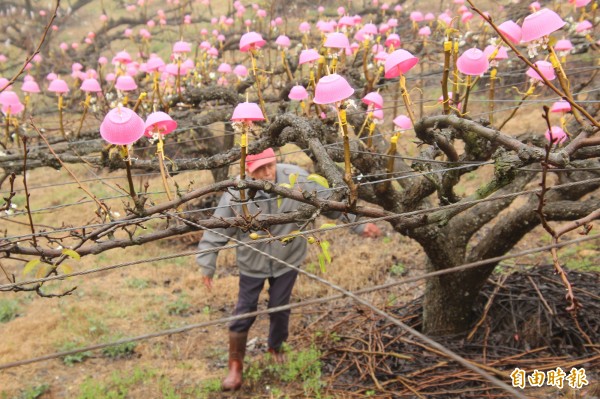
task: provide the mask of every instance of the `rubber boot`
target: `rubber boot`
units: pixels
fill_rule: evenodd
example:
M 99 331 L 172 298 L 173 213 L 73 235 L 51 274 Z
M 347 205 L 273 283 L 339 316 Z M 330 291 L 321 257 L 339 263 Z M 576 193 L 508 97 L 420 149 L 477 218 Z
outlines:
M 222 387 L 223 391 L 235 391 L 241 388 L 243 380 L 243 365 L 245 354 L 248 332 L 234 332 L 230 331 L 229 334 L 229 362 L 228 360 L 229 373 L 222 382 Z
M 282 365 L 283 364 L 287 361 L 285 353 L 283 350 L 283 348 L 277 349 L 272 348 L 268 348 L 268 353 L 270 353 L 273 362 L 276 364 Z

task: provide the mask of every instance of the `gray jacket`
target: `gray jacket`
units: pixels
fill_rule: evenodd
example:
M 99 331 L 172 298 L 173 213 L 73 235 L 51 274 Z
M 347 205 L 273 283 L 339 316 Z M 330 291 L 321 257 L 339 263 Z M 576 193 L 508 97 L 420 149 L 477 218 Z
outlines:
M 236 248 L 237 263 L 241 274 L 252 277 L 263 278 L 279 276 L 290 270 L 286 266 L 244 246 L 240 246 Z M 296 266 L 302 265 L 307 253 L 307 241 L 300 236 L 285 244 L 278 240 L 267 243 L 251 243 L 253 247 Z M 291 212 L 297 209 L 300 203 L 284 197 L 279 208 L 277 204 L 277 197 L 261 190 L 256 193 L 254 200 L 247 203 L 250 214 L 256 214 L 260 208 L 262 214 L 271 214 Z M 306 180 L 308 173 L 298 166 L 287 164 L 277 164 L 276 183 L 288 183 L 290 175 L 294 173 L 298 174 L 297 185 L 308 191 L 323 190 L 321 186 Z M 242 214 L 241 204 L 232 201 L 233 197 L 231 193 L 227 192 L 221 198 L 214 216 L 226 218 Z M 216 268 L 217 252 L 197 254 L 196 260 L 201 269 L 203 275 L 213 277 Z M 206 230 L 198 246 L 199 250 L 203 250 L 220 247 L 227 244 L 228 239 L 212 232 Z M 250 231 L 245 233 L 237 227 L 230 227 L 216 230 L 229 237 L 233 237 L 244 242 L 254 241 L 249 238 Z M 299 228 L 296 223 L 274 225 L 269 228 L 271 235 L 275 236 L 286 235 Z M 338 212 L 327 213 L 327 216 L 336 218 L 342 215 Z M 353 230 L 358 233 L 362 232 L 364 226 L 360 225 Z M 324 192 L 320 197 L 326 197 L 328 192 Z

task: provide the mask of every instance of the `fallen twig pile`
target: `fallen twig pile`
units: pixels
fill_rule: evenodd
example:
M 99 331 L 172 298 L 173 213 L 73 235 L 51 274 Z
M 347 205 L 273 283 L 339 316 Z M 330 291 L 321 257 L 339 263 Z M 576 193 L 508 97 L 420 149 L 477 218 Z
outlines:
M 479 317 L 464 337 L 438 337 L 437 341 L 502 379 L 511 382 L 510 373 L 518 367 L 530 373 L 535 369 L 545 372 L 560 367 L 568 373 L 572 367 L 586 369 L 589 385 L 581 388 L 578 397 L 590 397 L 598 387 L 598 376 L 594 374 L 600 367 L 600 275 L 596 273 L 570 272 L 569 277 L 583 306 L 576 319 L 565 310 L 564 287 L 557 276 L 553 275 L 551 267 L 541 267 L 531 271 L 515 273 L 502 277 L 483 288 L 474 313 Z M 336 321 L 325 327 L 328 334 L 320 336 L 318 344 L 324 352 L 324 374 L 329 375 L 330 393 L 337 397 L 363 397 L 368 392 L 377 392 L 378 397 L 445 398 L 505 398 L 507 394 L 490 385 L 478 375 L 457 365 L 438 354 L 436 350 L 413 339 L 395 326 L 366 310 L 358 308 L 343 308 L 327 318 Z M 388 308 L 388 312 L 417 329 L 421 328 L 422 303 L 420 299 L 400 307 Z M 543 397 L 542 388 L 528 388 L 532 390 L 537 389 L 536 397 Z M 565 390 L 569 389 L 565 380 Z

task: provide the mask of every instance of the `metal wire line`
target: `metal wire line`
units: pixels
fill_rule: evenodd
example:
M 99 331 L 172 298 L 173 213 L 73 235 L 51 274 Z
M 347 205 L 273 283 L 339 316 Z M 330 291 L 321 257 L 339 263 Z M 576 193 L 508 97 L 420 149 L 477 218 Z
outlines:
M 234 316 L 226 317 L 176 328 L 156 332 L 123 339 L 116 341 L 83 347 L 75 349 L 7 363 L 0 365 L 0 370 L 11 368 L 53 359 L 112 346 L 155 338 L 163 336 L 186 332 L 194 329 L 201 328 L 271 313 L 330 302 L 345 297 L 344 293 L 326 297 L 298 302 L 282 306 Z M 451 268 L 425 274 L 418 276 L 405 278 L 400 280 L 355 291 L 354 294 L 363 294 L 377 291 L 446 274 L 465 270 L 485 265 L 549 250 L 553 248 L 562 248 L 574 244 L 599 239 L 600 235 L 593 235 L 559 243 L 522 251 L 480 261 L 465 264 Z
M 375 218 L 370 218 L 329 227 L 306 230 L 302 232 L 254 240 L 249 244 L 268 243 L 285 238 L 304 236 L 309 234 L 322 233 L 327 231 L 354 227 L 362 224 L 396 219 L 402 217 L 416 216 L 455 208 L 475 205 L 486 202 L 510 198 L 515 198 L 521 195 L 530 194 L 535 194 L 542 191 L 538 188 L 475 200 L 456 203 L 428 209 L 423 209 L 396 214 L 393 214 Z M 178 258 L 179 257 L 208 253 L 225 249 L 230 249 L 237 248 L 239 244 L 231 244 L 220 247 L 202 251 L 198 250 L 182 253 L 149 258 L 142 260 L 126 262 L 69 274 L 58 275 L 24 281 L 10 284 L 0 285 L 0 291 L 7 290 L 19 286 L 39 283 L 95 273 L 134 265 L 144 263 Z M 600 177 L 578 182 L 567 183 L 547 188 L 547 191 L 567 188 L 583 184 L 594 182 L 600 182 Z M 168 214 L 168 216 L 176 215 L 181 213 Z

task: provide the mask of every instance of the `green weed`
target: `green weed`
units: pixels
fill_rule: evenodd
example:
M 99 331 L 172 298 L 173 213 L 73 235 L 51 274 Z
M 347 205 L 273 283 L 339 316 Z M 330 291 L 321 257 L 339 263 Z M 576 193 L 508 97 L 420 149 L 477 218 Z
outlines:
M 171 303 L 167 305 L 167 310 L 169 315 L 183 316 L 187 313 L 191 306 L 191 304 L 187 301 L 187 297 L 185 295 L 181 295 L 176 301 Z
M 396 263 L 398 264 L 394 264 L 390 269 L 390 274 L 394 276 L 399 276 L 403 275 L 406 271 L 406 268 L 404 264 L 402 263 Z
M 16 300 L 4 299 L 0 299 L 0 323 L 5 323 L 17 317 L 18 313 L 18 303 Z
M 42 384 L 30 388 L 22 392 L 18 397 L 20 399 L 36 399 L 40 397 L 48 391 L 50 387 L 46 384 Z
M 76 363 L 80 363 L 84 361 L 92 355 L 91 352 L 81 352 L 76 354 L 67 355 L 62 358 L 64 364 L 68 366 L 72 366 Z M 61 351 L 66 351 L 70 350 L 75 349 L 81 346 L 81 344 L 77 342 L 73 341 L 69 341 L 60 346 L 59 349 Z
M 150 285 L 149 281 L 145 279 L 137 278 L 130 278 L 132 279 L 128 279 L 126 283 L 128 288 L 137 289 L 145 289 L 149 287 Z
M 135 368 L 131 374 L 124 375 L 114 372 L 108 382 L 101 382 L 89 376 L 80 386 L 78 399 L 95 399 L 99 398 L 108 399 L 125 399 L 129 397 L 129 392 L 132 387 L 145 383 L 148 380 L 155 376 L 156 373 L 152 370 L 148 370 L 139 368 Z M 171 396 L 170 399 L 175 399 L 175 396 Z
M 106 357 L 112 359 L 116 359 L 125 358 L 130 356 L 134 353 L 137 343 L 135 342 L 129 342 L 121 344 L 108 346 L 102 349 L 102 354 Z M 111 341 L 115 340 L 120 338 L 109 339 Z

